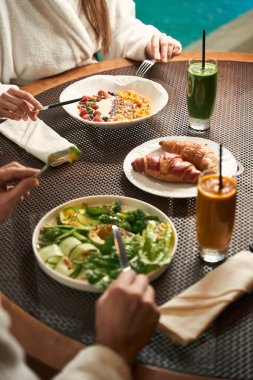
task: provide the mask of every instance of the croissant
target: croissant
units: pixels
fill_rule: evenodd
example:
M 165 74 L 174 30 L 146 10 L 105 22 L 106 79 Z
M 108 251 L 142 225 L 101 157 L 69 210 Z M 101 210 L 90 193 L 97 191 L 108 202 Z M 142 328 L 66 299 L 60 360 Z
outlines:
M 207 144 L 200 143 L 188 141 L 178 140 L 167 140 L 169 141 L 164 140 L 159 143 L 166 152 L 178 154 L 182 157 L 183 160 L 191 162 L 195 167 L 201 171 L 208 169 L 213 169 L 217 171 L 218 164 L 218 160 L 214 152 L 209 148 Z
M 165 153 L 160 156 L 156 156 L 147 155 L 143 157 L 135 159 L 131 164 L 134 171 L 140 172 L 163 181 L 173 181 L 184 182 L 197 183 L 198 178 L 200 171 L 196 169 L 194 165 L 187 161 L 183 161 L 181 157 L 177 154 L 171 153 Z

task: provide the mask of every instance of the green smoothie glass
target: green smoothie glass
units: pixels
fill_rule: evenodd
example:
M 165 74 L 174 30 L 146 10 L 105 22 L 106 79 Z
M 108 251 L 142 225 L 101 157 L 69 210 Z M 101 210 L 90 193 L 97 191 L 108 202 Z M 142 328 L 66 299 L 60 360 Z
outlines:
M 195 130 L 202 131 L 209 129 L 211 116 L 213 112 L 216 97 L 217 81 L 217 62 L 212 59 L 206 58 L 204 68 L 202 68 L 202 59 L 198 57 L 197 58 L 193 58 L 189 61 L 188 74 L 187 99 L 188 110 L 190 127 Z

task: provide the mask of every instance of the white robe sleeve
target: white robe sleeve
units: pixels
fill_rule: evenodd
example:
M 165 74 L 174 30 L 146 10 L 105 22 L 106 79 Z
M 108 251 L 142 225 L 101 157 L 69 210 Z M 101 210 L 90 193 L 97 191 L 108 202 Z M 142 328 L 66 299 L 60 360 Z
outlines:
M 54 380 L 126 380 L 132 380 L 132 376 L 129 368 L 121 357 L 110 349 L 103 346 L 94 345 L 89 347 L 82 350 L 63 370 L 59 375 L 54 378 Z
M 54 380 L 125 380 L 132 380 L 131 372 L 129 368 L 120 356 L 108 348 L 99 345 L 95 345 L 84 349 L 79 352 L 72 361 L 70 361 L 62 371 L 51 380 Z M 32 380 L 39 380 L 36 374 L 30 370 L 28 366 L 25 363 L 24 352 L 14 337 L 9 333 L 10 319 L 7 313 L 2 309 L 0 304 L 0 380 L 15 380 L 19 379 Z
M 25 363 L 24 353 L 22 349 L 17 342 L 13 336 L 9 333 L 10 319 L 7 313 L 2 309 L 0 304 L 0 380 L 15 380 L 19 379 L 34 380 L 38 380 L 38 378 L 29 368 Z
M 112 42 L 108 53 L 102 58 L 106 59 L 122 57 L 140 61 L 146 59 L 145 48 L 148 43 L 154 34 L 160 34 L 159 30 L 152 26 L 143 24 L 140 20 L 136 19 L 135 14 L 135 3 L 131 0 L 107 0 L 112 32 Z

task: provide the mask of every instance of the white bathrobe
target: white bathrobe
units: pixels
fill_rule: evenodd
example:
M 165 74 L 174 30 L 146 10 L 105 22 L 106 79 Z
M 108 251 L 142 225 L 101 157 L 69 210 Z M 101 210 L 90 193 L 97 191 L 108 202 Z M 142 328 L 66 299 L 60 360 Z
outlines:
M 82 350 L 70 363 L 69 362 L 60 374 L 53 378 L 55 380 L 131 380 L 132 378 L 130 370 L 122 358 L 111 350 L 105 347 L 97 345 L 95 345 Z M 26 366 L 24 358 L 24 353 L 15 339 L 9 332 L 10 319 L 6 312 L 2 309 L 0 303 L 0 380 L 39 380 L 36 374 L 30 370 L 28 366 Z
M 95 62 L 94 55 L 101 47 L 101 42 L 97 43 L 93 32 L 82 12 L 81 0 L 0 0 L 0 82 L 22 85 L 31 81 L 58 74 L 75 67 Z M 108 54 L 105 58 L 125 57 L 136 60 L 145 60 L 145 47 L 154 33 L 160 33 L 156 28 L 144 24 L 135 18 L 135 5 L 133 0 L 107 0 L 112 31 L 112 43 Z

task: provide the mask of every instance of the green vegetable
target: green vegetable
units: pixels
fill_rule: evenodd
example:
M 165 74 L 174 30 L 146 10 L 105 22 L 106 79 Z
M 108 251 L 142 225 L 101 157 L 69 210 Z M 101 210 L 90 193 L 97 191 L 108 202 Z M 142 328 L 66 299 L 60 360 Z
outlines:
M 113 280 L 117 278 L 121 270 L 119 262 L 119 258 L 115 251 L 108 255 L 101 255 L 100 253 L 96 253 L 88 258 L 84 263 L 85 273 L 90 284 L 96 285 L 97 288 L 101 290 L 105 289 Z
M 73 236 L 77 238 L 79 240 L 83 242 L 87 242 L 88 240 L 88 238 L 79 232 L 75 231 L 73 232 Z
M 119 213 L 121 210 L 121 205 L 119 201 L 116 201 L 112 204 L 111 209 L 113 213 Z
M 39 239 L 43 242 L 48 243 L 54 242 L 62 233 L 62 232 L 59 228 L 55 227 L 51 228 L 53 229 L 47 230 L 44 227 L 40 233 Z
M 107 237 L 104 244 L 100 247 L 100 249 L 101 253 L 106 255 L 106 254 L 108 255 L 113 252 L 114 248 L 114 240 L 112 235 L 108 237 Z
M 105 205 L 100 205 L 102 206 L 91 207 L 87 207 L 85 211 L 85 214 L 92 217 L 96 217 L 102 214 L 109 214 L 110 212 L 110 207 Z
M 115 224 L 125 231 L 122 236 L 130 266 L 137 272 L 147 274 L 168 264 L 171 259 L 171 252 L 174 245 L 174 234 L 170 224 L 161 222 L 157 216 L 148 215 L 140 209 L 122 212 L 120 202 L 116 201 L 110 205 L 83 206 L 82 208 L 75 208 L 71 207 L 61 210 L 57 218 L 57 225 L 44 225 L 39 235 L 40 253 L 42 258 L 48 266 L 64 275 L 74 278 L 87 279 L 89 283 L 102 290 L 106 288 L 117 277 L 121 270 L 118 254 L 115 249 L 111 228 L 111 224 Z
M 74 278 L 76 278 L 80 273 L 82 269 L 82 265 L 76 265 L 74 270 L 69 274 L 69 277 Z
M 98 217 L 98 221 L 103 224 L 118 224 L 119 221 L 117 217 L 106 214 L 102 214 Z

